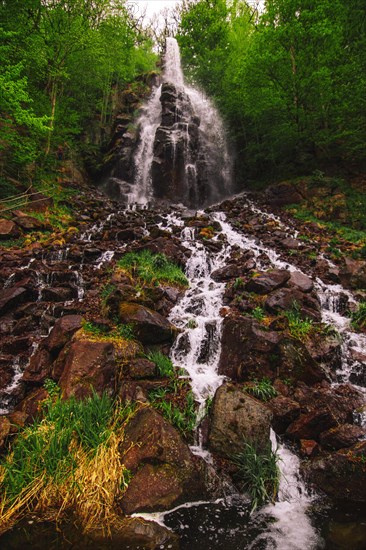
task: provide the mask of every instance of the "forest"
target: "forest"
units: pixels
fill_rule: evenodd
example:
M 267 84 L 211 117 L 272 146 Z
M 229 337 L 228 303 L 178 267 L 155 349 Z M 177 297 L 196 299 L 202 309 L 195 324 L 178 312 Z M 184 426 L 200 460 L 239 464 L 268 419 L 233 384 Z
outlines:
M 14 190 L 5 175 L 35 177 L 52 162 L 59 144 L 65 144 L 80 159 L 84 159 L 102 145 L 90 129 L 96 125 L 103 127 L 114 113 L 116 89 L 133 88 L 141 75 L 155 70 L 158 57 L 154 50 L 153 37 L 161 43 L 167 34 L 175 34 L 180 46 L 187 79 L 200 87 L 215 101 L 226 123 L 236 161 L 236 175 L 239 188 L 257 181 L 269 182 L 286 177 L 312 173 L 317 170 L 344 175 L 362 172 L 365 161 L 366 111 L 365 105 L 366 75 L 366 53 L 365 10 L 362 0 L 267 0 L 262 11 L 241 0 L 184 0 L 165 20 L 165 26 L 153 29 L 151 23 L 142 17 L 136 18 L 129 2 L 106 0 L 4 0 L 0 3 L 1 29 L 0 161 L 2 196 Z

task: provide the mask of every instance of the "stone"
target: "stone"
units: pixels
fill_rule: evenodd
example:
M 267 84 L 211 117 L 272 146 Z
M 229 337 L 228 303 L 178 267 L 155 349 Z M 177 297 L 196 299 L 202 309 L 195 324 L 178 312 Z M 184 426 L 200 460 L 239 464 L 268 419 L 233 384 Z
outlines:
M 132 379 L 136 379 L 155 378 L 157 375 L 157 368 L 155 364 L 147 359 L 142 358 L 138 358 L 131 361 L 128 366 L 128 371 L 129 375 Z
M 306 293 L 310 292 L 314 289 L 314 285 L 312 279 L 306 275 L 298 271 L 292 271 L 290 276 L 289 283 L 292 287 L 293 286 L 302 292 Z
M 120 502 L 123 512 L 129 514 L 140 511 L 156 511 L 171 508 L 182 502 L 198 500 L 204 498 L 206 493 L 196 461 L 189 448 L 183 441 L 176 429 L 170 424 L 155 410 L 149 407 L 142 407 L 131 420 L 125 428 L 125 438 L 120 447 L 123 463 L 133 474 L 129 485 Z
M 12 221 L 5 219 L 0 219 L 0 240 L 12 239 L 16 238 L 20 236 L 20 232 L 18 226 Z
M 11 428 L 11 424 L 9 420 L 6 416 L 0 416 L 0 449 L 4 446 L 5 442 L 6 439 L 10 432 Z
M 319 445 L 316 441 L 312 440 L 305 439 L 301 439 L 300 442 L 300 455 L 306 458 L 311 458 L 319 454 Z
M 297 239 L 289 237 L 284 239 L 281 242 L 282 247 L 289 250 L 295 250 L 299 249 L 302 243 Z
M 1 291 L 0 294 L 0 315 L 2 315 L 8 311 L 14 309 L 21 304 L 31 299 L 32 295 L 28 289 L 21 286 L 16 287 L 11 287 Z
M 286 270 L 282 270 L 277 269 L 273 270 L 270 270 L 264 273 L 261 273 L 251 278 L 249 282 L 244 286 L 248 292 L 254 292 L 261 295 L 268 294 L 273 291 L 285 285 L 290 278 L 290 273 Z
M 329 449 L 338 450 L 342 448 L 350 447 L 356 443 L 360 438 L 365 436 L 366 430 L 359 426 L 351 424 L 342 424 L 322 433 L 319 440 L 322 446 Z
M 177 329 L 162 316 L 158 313 L 150 309 L 139 304 L 128 302 L 122 302 L 119 306 L 119 318 L 122 323 L 133 325 L 134 335 L 144 344 L 156 344 L 171 341 L 174 339 Z
M 272 414 L 264 404 L 246 394 L 241 388 L 229 383 L 227 383 L 218 388 L 214 397 L 211 416 L 211 424 L 209 434 L 209 445 L 211 450 L 226 458 L 230 459 L 236 454 L 242 451 L 244 442 L 254 443 L 259 448 L 265 448 L 269 442 L 269 437 Z
M 321 365 L 316 362 L 311 356 L 304 344 L 298 340 L 291 338 L 283 338 L 279 344 L 278 349 L 279 349 L 278 374 L 280 376 L 284 379 L 289 378 L 293 380 L 306 382 L 304 383 L 311 385 L 327 379 L 327 376 Z
M 268 408 L 270 409 L 273 415 L 272 425 L 274 429 L 277 434 L 284 434 L 288 426 L 295 420 L 299 417 L 300 413 L 300 405 L 295 401 L 288 397 L 280 395 L 270 400 L 267 404 Z
M 290 438 L 298 440 L 303 439 L 310 439 L 318 441 L 321 433 L 330 429 L 337 425 L 337 421 L 331 411 L 326 409 L 320 409 L 312 412 L 301 414 L 299 418 L 289 425 L 286 431 L 286 435 Z
M 277 362 L 278 345 L 282 337 L 277 331 L 268 331 L 255 320 L 249 317 L 245 317 L 238 315 L 227 315 L 224 319 L 221 339 L 222 347 L 218 368 L 219 373 L 229 377 L 235 380 L 247 380 L 251 378 L 267 376 L 273 378 L 276 372 Z
M 282 206 L 294 204 L 297 204 L 303 201 L 303 197 L 296 188 L 291 182 L 282 182 L 277 184 L 269 186 L 266 190 L 266 199 L 268 203 L 272 206 Z
M 77 291 L 75 288 L 59 287 L 51 287 L 42 289 L 42 300 L 56 302 L 65 302 L 77 297 Z
M 340 273 L 340 278 L 341 282 L 344 286 L 349 287 L 353 289 L 366 289 L 366 261 L 362 260 L 355 260 L 351 258 L 347 257 L 344 260 L 344 265 Z
M 114 388 L 116 369 L 115 354 L 113 344 L 109 342 L 98 342 L 86 340 L 77 340 L 71 344 L 59 382 L 63 398 L 66 399 L 73 395 L 78 398 L 83 398 L 91 395 L 93 391 L 100 395 L 105 391 L 111 393 Z
M 312 482 L 329 496 L 342 501 L 357 502 L 366 502 L 366 470 L 365 466 L 366 446 L 366 441 L 362 441 L 349 448 L 325 456 L 321 456 L 316 458 L 310 462 L 303 464 L 302 472 L 307 480 Z
M 293 309 L 295 304 L 297 304 L 300 310 L 302 317 L 308 317 L 315 321 L 321 321 L 321 314 L 319 300 L 311 294 L 302 292 L 294 288 L 279 288 L 269 295 L 265 303 L 265 306 L 268 311 L 273 314 L 277 314 L 283 311 L 289 311 Z
M 64 345 L 70 341 L 75 332 L 81 328 L 82 324 L 82 316 L 78 315 L 65 315 L 58 319 L 55 324 L 50 333 L 43 342 L 45 347 L 50 353 L 54 354 L 58 352 Z
M 111 550 L 124 549 L 133 549 L 154 550 L 160 549 L 179 550 L 180 546 L 179 541 L 179 536 L 167 528 L 153 521 L 144 519 L 139 517 L 130 517 L 124 519 L 111 527 L 111 531 L 106 539 L 105 531 L 101 528 L 88 532 L 87 538 L 93 540 L 96 548 L 106 548 L 106 543 Z M 84 549 L 84 545 L 79 546 Z M 77 545 L 81 543 L 76 542 Z
M 23 422 L 28 424 L 34 421 L 37 417 L 41 416 L 42 412 L 42 408 L 41 403 L 49 396 L 47 391 L 43 388 L 37 388 L 29 393 L 16 407 L 15 410 L 18 412 L 24 413 L 26 416 L 26 420 Z
M 29 362 L 24 371 L 22 379 L 24 382 L 41 384 L 49 376 L 51 371 L 52 359 L 50 354 L 48 350 L 44 348 L 43 343 L 40 346 L 31 357 Z
M 12 220 L 20 227 L 25 231 L 37 231 L 48 230 L 52 228 L 49 224 L 43 222 L 31 216 L 25 215 L 24 214 L 16 217 Z

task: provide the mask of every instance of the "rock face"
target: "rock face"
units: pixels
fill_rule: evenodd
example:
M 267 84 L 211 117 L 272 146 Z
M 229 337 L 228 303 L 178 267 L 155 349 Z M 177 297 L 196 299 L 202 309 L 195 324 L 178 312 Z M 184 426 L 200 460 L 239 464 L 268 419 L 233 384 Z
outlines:
M 165 318 L 158 313 L 144 306 L 135 303 L 123 302 L 119 305 L 119 317 L 122 322 L 128 324 L 132 324 L 134 332 L 140 341 L 145 344 L 155 344 L 170 341 L 174 338 L 176 331 L 175 327 L 168 322 Z
M 200 472 L 195 458 L 176 430 L 155 410 L 151 408 L 142 408 L 129 423 L 126 428 L 124 441 L 120 450 L 122 454 L 124 465 L 132 472 L 133 476 L 129 485 L 121 500 L 121 507 L 125 514 L 130 514 L 140 511 L 146 511 L 151 512 L 170 508 L 182 502 L 196 500 L 204 498 L 205 491 Z
M 244 441 L 255 443 L 260 448 L 266 446 L 269 441 L 269 434 L 272 415 L 268 408 L 255 399 L 249 396 L 239 388 L 231 384 L 225 384 L 218 389 L 213 402 L 212 419 L 209 435 L 209 442 L 210 448 L 221 456 L 230 459 L 233 455 L 242 451 Z
M 183 90 L 177 88 L 171 83 L 166 82 L 162 86 L 161 96 L 162 114 L 161 124 L 156 131 L 153 150 L 152 175 L 152 184 L 155 196 L 177 202 L 182 202 L 189 206 L 196 206 L 203 203 L 208 194 L 208 184 L 205 180 L 204 168 L 205 161 L 199 138 L 199 118 L 195 115 L 189 98 Z

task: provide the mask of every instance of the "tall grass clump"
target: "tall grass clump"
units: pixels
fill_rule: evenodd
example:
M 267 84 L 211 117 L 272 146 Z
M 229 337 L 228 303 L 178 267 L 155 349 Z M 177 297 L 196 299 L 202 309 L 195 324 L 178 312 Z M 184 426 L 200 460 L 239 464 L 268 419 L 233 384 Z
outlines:
M 139 279 L 143 282 L 148 284 L 157 285 L 161 283 L 167 283 L 183 287 L 187 287 L 189 283 L 181 268 L 172 262 L 163 254 L 153 254 L 148 250 L 144 250 L 140 252 L 130 252 L 124 255 L 117 263 L 118 267 L 126 270 L 134 277 Z
M 65 401 L 61 399 L 57 386 L 50 382 L 48 384 L 49 397 L 43 402 L 41 416 L 36 422 L 20 431 L 11 448 L 9 454 L 0 461 L 0 489 L 3 496 L 0 506 L 0 533 L 8 529 L 10 524 L 28 513 L 40 513 L 54 509 L 55 518 L 66 512 L 73 511 L 82 530 L 87 531 L 99 525 L 108 532 L 114 516 L 114 502 L 127 486 L 129 474 L 120 459 L 118 447 L 123 439 L 124 427 L 134 413 L 134 409 L 130 404 L 123 405 L 104 394 L 99 397 L 96 393 L 81 401 L 74 398 Z
M 277 390 L 273 387 L 272 382 L 267 378 L 265 377 L 261 380 L 254 379 L 250 385 L 243 386 L 244 391 L 252 395 L 256 398 L 262 401 L 267 401 L 277 396 Z
M 291 310 L 284 313 L 285 317 L 288 319 L 289 327 L 289 332 L 292 337 L 304 342 L 306 341 L 314 330 L 313 321 L 309 318 L 302 318 L 301 314 L 300 307 L 295 301 Z
M 356 330 L 361 330 L 366 329 L 366 302 L 361 302 L 358 306 L 357 310 L 351 313 L 351 323 L 352 327 Z
M 236 479 L 240 485 L 242 490 L 247 492 L 251 499 L 251 510 L 252 512 L 258 507 L 270 502 L 274 502 L 278 494 L 280 474 L 278 463 L 279 458 L 276 452 L 273 451 L 270 443 L 261 449 L 253 442 L 244 442 L 242 451 L 232 457 L 232 461 L 237 467 Z
M 173 364 L 170 358 L 162 353 L 158 351 L 150 351 L 146 356 L 146 358 L 155 364 L 158 370 L 159 376 L 163 377 L 174 378 L 175 374 L 175 369 Z

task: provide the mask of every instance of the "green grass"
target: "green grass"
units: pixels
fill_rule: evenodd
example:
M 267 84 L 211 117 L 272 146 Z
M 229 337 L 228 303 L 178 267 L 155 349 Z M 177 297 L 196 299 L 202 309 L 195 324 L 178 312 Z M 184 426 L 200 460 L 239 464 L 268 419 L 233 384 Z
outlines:
M 188 281 L 181 268 L 169 260 L 162 254 L 154 254 L 147 250 L 139 252 L 130 252 L 125 255 L 117 262 L 117 266 L 129 272 L 134 277 L 136 277 L 145 283 L 154 285 L 158 285 L 162 283 L 166 283 L 186 287 L 189 285 Z
M 278 457 L 277 453 L 272 451 L 270 443 L 261 451 L 254 442 L 244 442 L 242 451 L 232 457 L 232 461 L 236 465 L 238 469 L 235 476 L 240 485 L 242 490 L 248 492 L 251 499 L 251 510 L 252 512 L 258 507 L 268 502 L 274 502 L 278 493 L 280 472 L 278 466 Z
M 162 377 L 174 378 L 176 375 L 175 367 L 169 357 L 158 351 L 150 351 L 146 356 L 146 358 L 155 364 L 158 370 L 159 376 Z
M 267 401 L 277 396 L 277 391 L 273 386 L 271 381 L 267 378 L 264 378 L 261 380 L 254 379 L 250 385 L 244 386 L 244 391 L 262 401 Z
M 112 328 L 108 328 L 107 326 L 96 324 L 90 321 L 86 321 L 84 320 L 82 324 L 83 331 L 88 334 L 96 338 L 103 339 L 115 339 L 134 340 L 134 336 L 133 327 L 131 324 L 117 324 Z
M 49 397 L 42 403 L 42 417 L 20 432 L 11 449 L 11 453 L 0 462 L 0 469 L 2 476 L 1 490 L 11 504 L 23 491 L 38 479 L 43 479 L 45 484 L 52 482 L 58 485 L 64 482 L 68 478 L 72 479 L 73 473 L 77 466 L 77 459 L 72 450 L 80 447 L 87 453 L 95 455 L 99 447 L 107 444 L 113 430 L 124 422 L 133 412 L 132 406 L 117 406 L 116 402 L 104 393 L 101 397 L 95 394 L 81 401 L 73 397 L 65 401 L 61 399 L 59 389 L 52 381 L 48 381 L 45 386 L 49 393 Z
M 360 302 L 356 311 L 350 313 L 352 327 L 356 330 L 361 330 L 366 329 L 366 302 Z
M 265 313 L 262 307 L 257 306 L 252 310 L 251 314 L 257 321 L 262 322 L 265 317 Z
M 296 303 L 294 303 L 292 309 L 284 313 L 285 317 L 287 317 L 289 325 L 289 333 L 292 337 L 304 342 L 306 341 L 314 330 L 313 321 L 308 318 L 303 318 L 301 315 L 300 306 Z

